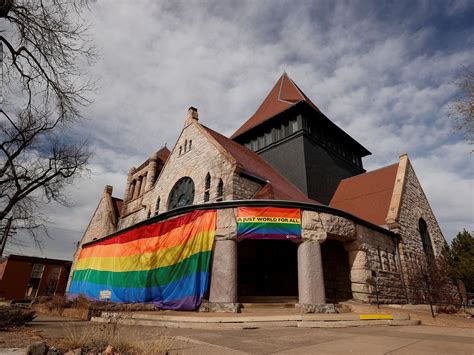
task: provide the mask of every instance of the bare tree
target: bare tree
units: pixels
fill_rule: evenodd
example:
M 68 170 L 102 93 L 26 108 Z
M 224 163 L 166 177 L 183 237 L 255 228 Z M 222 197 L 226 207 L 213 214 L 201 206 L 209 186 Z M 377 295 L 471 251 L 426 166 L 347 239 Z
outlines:
M 88 103 L 93 87 L 80 69 L 95 58 L 95 52 L 87 38 L 87 25 L 81 15 L 88 2 L 84 0 L 0 0 L 0 45 L 3 49 L 2 68 L 2 92 L 0 114 L 0 223 L 12 217 L 16 222 L 17 226 L 33 230 L 42 225 L 40 205 L 52 201 L 67 205 L 64 189 L 74 178 L 87 171 L 87 164 L 91 155 L 86 143 L 74 134 L 72 124 L 80 118 L 80 108 Z
M 474 144 L 474 70 L 466 69 L 462 79 L 458 83 L 459 87 L 461 90 L 461 94 L 454 102 L 451 106 L 451 114 L 454 118 L 455 122 L 455 129 L 463 133 L 465 138 L 470 144 Z

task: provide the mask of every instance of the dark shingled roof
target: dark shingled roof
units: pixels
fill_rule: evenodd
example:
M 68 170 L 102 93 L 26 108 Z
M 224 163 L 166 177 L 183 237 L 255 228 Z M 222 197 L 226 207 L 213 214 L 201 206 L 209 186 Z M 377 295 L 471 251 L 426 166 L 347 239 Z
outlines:
M 390 205 L 399 163 L 395 164 L 352 177 L 341 181 L 330 203 L 330 207 L 345 211 L 374 224 L 379 225 L 385 225 Z
M 255 113 L 232 135 L 232 139 L 259 125 L 278 114 L 288 109 L 301 101 L 305 101 L 316 110 L 320 112 L 316 105 L 310 100 L 288 76 L 285 72 L 283 74 L 272 89 Z
M 219 144 L 225 150 L 234 158 L 239 166 L 243 171 L 251 176 L 256 177 L 267 182 L 262 188 L 254 197 L 254 199 L 268 199 L 298 201 L 322 205 L 320 203 L 307 197 L 304 193 L 280 174 L 262 158 L 254 152 L 226 137 L 204 126 L 202 126 Z

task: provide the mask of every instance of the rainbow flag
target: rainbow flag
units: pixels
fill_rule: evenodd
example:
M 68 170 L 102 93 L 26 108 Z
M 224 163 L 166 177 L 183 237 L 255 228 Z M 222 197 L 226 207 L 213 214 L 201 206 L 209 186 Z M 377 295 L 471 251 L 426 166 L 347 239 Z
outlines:
M 85 245 L 81 251 L 75 266 L 69 291 L 69 297 L 74 298 L 81 294 L 92 300 L 99 300 L 101 293 L 109 295 L 112 302 L 152 302 L 160 309 L 191 310 L 198 308 L 208 288 L 211 254 L 215 235 L 217 214 L 215 210 L 197 211 L 166 221 L 138 227 L 99 241 Z
M 255 208 L 249 207 L 241 207 L 237 209 L 237 237 L 241 239 L 247 238 L 256 239 L 297 239 L 301 238 L 301 213 L 300 209 L 292 209 L 272 207 Z

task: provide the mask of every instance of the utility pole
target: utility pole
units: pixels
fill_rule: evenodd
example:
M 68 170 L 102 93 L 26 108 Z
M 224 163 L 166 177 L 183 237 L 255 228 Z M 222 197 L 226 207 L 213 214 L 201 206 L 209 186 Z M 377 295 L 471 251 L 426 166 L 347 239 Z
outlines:
M 11 216 L 7 221 L 7 223 L 3 230 L 3 233 L 2 238 L 0 241 L 0 257 L 2 257 L 7 240 L 10 233 L 11 226 L 13 218 Z

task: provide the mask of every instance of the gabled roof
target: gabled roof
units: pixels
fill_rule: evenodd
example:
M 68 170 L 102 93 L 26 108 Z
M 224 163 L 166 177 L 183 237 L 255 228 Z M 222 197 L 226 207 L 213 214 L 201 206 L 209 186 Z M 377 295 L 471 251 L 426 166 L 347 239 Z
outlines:
M 202 126 L 220 146 L 234 158 L 240 168 L 246 173 L 251 176 L 267 182 L 262 188 L 254 197 L 256 199 L 264 199 L 287 200 L 297 201 L 316 204 L 320 203 L 307 197 L 304 193 L 280 174 L 262 158 L 254 152 L 228 138 L 204 126 Z
M 171 152 L 166 146 L 162 148 L 157 152 L 158 159 L 159 158 L 164 164 L 168 158 L 171 153 Z
M 316 105 L 310 100 L 288 76 L 285 72 L 283 74 L 269 93 L 263 102 L 257 110 L 231 137 L 233 139 L 239 136 L 250 129 L 259 125 L 278 114 L 288 109 L 301 101 L 305 101 L 316 110 L 320 112 Z
M 156 154 L 160 162 L 163 164 L 165 163 L 171 153 L 169 149 L 166 146 L 157 151 Z M 150 162 L 150 158 L 149 158 L 141 164 L 137 169 L 136 167 L 136 171 L 139 171 L 147 166 Z
M 121 212 L 123 204 L 123 200 L 118 198 L 112 197 L 112 202 L 114 210 L 115 216 L 119 219 L 121 215 Z
M 377 225 L 385 225 L 394 189 L 399 163 L 391 165 L 346 179 L 341 181 L 330 203 L 330 206 L 350 213 L 367 221 Z

